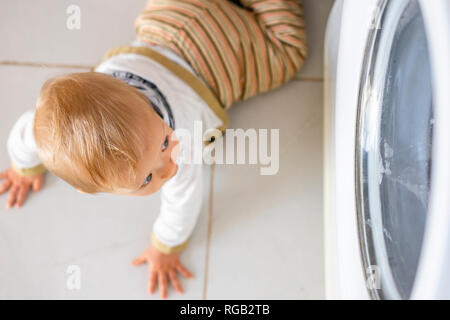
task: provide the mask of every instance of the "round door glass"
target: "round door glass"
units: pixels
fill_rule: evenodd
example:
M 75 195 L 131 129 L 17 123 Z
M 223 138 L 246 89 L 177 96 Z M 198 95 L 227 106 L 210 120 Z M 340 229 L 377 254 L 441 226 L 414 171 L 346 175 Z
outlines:
M 419 3 L 415 0 L 380 1 L 381 8 L 375 30 L 371 34 L 366 52 L 366 69 L 362 79 L 358 122 L 357 143 L 357 174 L 358 214 L 362 254 L 364 259 L 369 290 L 374 298 L 407 299 L 411 293 L 419 260 L 428 207 L 430 181 L 433 117 L 432 88 L 428 48 L 424 25 Z

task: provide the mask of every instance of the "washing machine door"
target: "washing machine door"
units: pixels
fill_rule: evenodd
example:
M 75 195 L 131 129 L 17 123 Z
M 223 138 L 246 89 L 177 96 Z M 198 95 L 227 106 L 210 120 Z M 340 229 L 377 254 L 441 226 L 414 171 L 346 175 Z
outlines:
M 361 252 L 365 269 L 369 270 L 367 282 L 372 299 L 407 299 L 421 296 L 427 291 L 429 297 L 444 296 L 449 297 L 450 288 L 438 285 L 449 279 L 442 268 L 449 267 L 450 257 L 448 230 L 450 226 L 449 196 L 444 196 L 449 190 L 449 149 L 444 137 L 450 137 L 445 123 L 449 123 L 448 96 L 450 82 L 448 78 L 450 55 L 448 55 L 449 29 L 448 10 L 449 0 L 422 1 L 416 0 L 381 0 L 366 47 L 360 89 L 357 123 L 355 168 L 358 221 Z M 436 23 L 436 10 L 440 10 L 443 21 Z M 434 276 L 435 286 L 427 282 Z M 440 41 L 433 36 L 436 31 L 440 36 Z M 429 260 L 438 259 L 438 263 Z
M 417 299 L 450 299 L 450 193 L 450 97 L 450 0 L 421 0 L 421 9 L 423 14 L 430 52 L 430 56 L 433 87 L 433 97 L 435 109 L 435 116 L 432 159 L 433 163 L 432 178 L 429 208 L 420 261 L 411 298 Z

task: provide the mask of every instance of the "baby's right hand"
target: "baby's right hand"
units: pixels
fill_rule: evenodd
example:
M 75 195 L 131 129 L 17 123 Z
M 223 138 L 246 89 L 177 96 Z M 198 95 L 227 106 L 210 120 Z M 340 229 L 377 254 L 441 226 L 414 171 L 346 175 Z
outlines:
M 148 291 L 151 295 L 154 292 L 157 281 L 161 294 L 161 298 L 165 299 L 167 296 L 167 292 L 168 288 L 167 279 L 169 279 L 171 283 L 178 293 L 183 293 L 183 289 L 177 277 L 176 270 L 184 276 L 188 278 L 193 278 L 193 276 L 182 264 L 179 259 L 179 253 L 164 254 L 152 245 L 149 246 L 141 255 L 132 261 L 132 266 L 137 266 L 145 263 L 149 263 L 149 278 Z
M 44 180 L 44 173 L 39 174 L 34 176 L 23 176 L 17 173 L 13 168 L 9 168 L 9 169 L 1 173 L 0 174 L 0 179 L 6 179 L 0 186 L 0 194 L 2 194 L 9 189 L 10 189 L 9 195 L 6 206 L 8 208 L 12 208 L 15 202 L 17 207 L 21 207 L 29 191 L 30 187 L 32 187 L 33 191 L 36 192 L 42 188 Z

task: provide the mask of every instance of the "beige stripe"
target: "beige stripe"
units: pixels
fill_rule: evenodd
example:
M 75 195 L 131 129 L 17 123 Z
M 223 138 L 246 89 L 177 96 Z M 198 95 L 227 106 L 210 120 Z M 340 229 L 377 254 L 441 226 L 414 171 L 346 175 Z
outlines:
M 17 167 L 14 163 L 11 163 L 11 168 L 17 173 L 22 176 L 35 176 L 43 173 L 47 170 L 45 166 L 42 164 L 40 164 L 31 168 L 21 168 Z
M 220 120 L 224 123 L 218 130 L 223 131 L 228 126 L 229 120 L 227 113 L 210 89 L 206 86 L 194 75 L 183 67 L 155 51 L 146 47 L 124 46 L 126 47 L 119 47 L 108 51 L 102 61 L 104 61 L 109 58 L 118 54 L 129 53 L 141 54 L 159 63 L 175 74 L 178 77 L 193 89 L 205 102 L 213 111 Z
M 169 254 L 179 252 L 185 249 L 189 243 L 189 239 L 186 240 L 186 241 L 179 245 L 172 247 L 168 246 L 160 241 L 156 236 L 154 232 L 152 232 L 151 237 L 151 241 L 152 245 L 160 251 L 166 254 Z

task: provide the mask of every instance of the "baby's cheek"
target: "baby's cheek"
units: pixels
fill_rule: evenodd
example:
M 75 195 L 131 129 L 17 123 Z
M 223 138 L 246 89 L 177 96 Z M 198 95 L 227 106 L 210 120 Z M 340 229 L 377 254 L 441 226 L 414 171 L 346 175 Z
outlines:
M 161 189 L 162 185 L 158 180 L 158 182 L 154 181 L 153 185 L 149 188 L 149 190 L 147 194 L 149 195 L 153 194 L 157 192 Z

